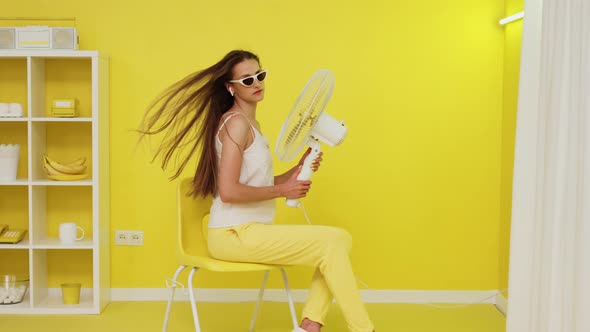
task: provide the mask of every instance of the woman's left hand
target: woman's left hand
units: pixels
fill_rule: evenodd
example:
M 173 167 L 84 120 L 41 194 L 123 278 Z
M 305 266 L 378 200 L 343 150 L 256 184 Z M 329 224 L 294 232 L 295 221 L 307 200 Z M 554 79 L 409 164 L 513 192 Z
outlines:
M 323 152 L 320 152 L 317 157 L 313 160 L 311 167 L 314 172 L 315 172 L 319 169 L 321 161 L 323 160 Z M 304 153 L 299 162 L 298 165 L 303 165 L 304 162 L 306 158 L 310 153 L 311 152 L 311 148 L 308 148 L 306 152 Z

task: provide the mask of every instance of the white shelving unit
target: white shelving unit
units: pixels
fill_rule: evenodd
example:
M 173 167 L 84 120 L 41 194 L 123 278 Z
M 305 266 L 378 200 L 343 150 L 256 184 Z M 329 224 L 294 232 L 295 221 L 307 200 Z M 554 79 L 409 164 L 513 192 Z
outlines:
M 0 51 L 0 102 L 21 102 L 26 113 L 24 118 L 0 118 L 0 143 L 21 143 L 20 165 L 16 181 L 0 182 L 0 224 L 7 224 L 13 228 L 28 228 L 28 234 L 24 240 L 14 245 L 0 245 L 0 273 L 12 273 L 6 270 L 12 265 L 24 267 L 31 283 L 23 303 L 12 305 L 0 305 L 0 314 L 99 314 L 110 301 L 109 178 L 109 137 L 108 58 L 96 51 Z M 78 181 L 55 181 L 47 179 L 42 169 L 42 157 L 45 153 L 58 156 L 57 160 L 72 158 L 82 155 L 87 157 L 89 179 Z M 51 99 L 77 98 L 79 114 L 74 118 L 55 118 L 50 116 L 49 107 Z M 62 244 L 57 238 L 58 223 L 74 221 L 85 229 L 86 239 L 72 244 Z M 81 300 L 79 305 L 63 305 L 59 283 L 82 282 Z M 15 142 L 1 142 L 8 137 L 14 137 Z M 28 257 L 28 262 L 22 262 L 19 257 Z

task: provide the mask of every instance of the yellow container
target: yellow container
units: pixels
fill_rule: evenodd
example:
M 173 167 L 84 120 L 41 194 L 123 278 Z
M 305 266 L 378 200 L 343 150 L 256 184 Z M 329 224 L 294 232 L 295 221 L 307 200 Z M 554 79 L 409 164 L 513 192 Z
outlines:
M 61 284 L 63 303 L 66 304 L 79 304 L 80 300 L 80 296 L 81 284 L 79 283 L 63 283 L 65 284 Z
M 51 115 L 54 117 L 77 117 L 77 104 L 76 99 L 56 99 L 52 101 Z

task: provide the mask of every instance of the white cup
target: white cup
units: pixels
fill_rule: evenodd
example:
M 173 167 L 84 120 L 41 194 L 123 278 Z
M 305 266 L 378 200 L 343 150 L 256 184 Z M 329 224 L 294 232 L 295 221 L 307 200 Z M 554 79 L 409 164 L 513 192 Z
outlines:
M 17 177 L 18 163 L 19 159 L 20 145 L 16 144 L 0 144 L 0 181 L 15 181 Z
M 9 112 L 9 104 L 7 103 L 0 103 L 0 116 L 7 116 Z
M 76 223 L 61 223 L 59 226 L 59 238 L 62 243 L 74 243 L 75 241 L 79 241 L 83 239 L 85 235 L 84 231 L 81 227 L 76 225 Z M 77 236 L 77 232 L 78 228 L 82 232 L 80 237 Z

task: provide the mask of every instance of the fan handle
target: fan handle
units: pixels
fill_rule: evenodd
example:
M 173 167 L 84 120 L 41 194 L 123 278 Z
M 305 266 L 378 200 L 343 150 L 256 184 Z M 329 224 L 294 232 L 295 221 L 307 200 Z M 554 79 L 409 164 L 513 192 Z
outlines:
M 305 159 L 300 173 L 297 177 L 297 180 L 310 180 L 313 173 L 312 164 L 313 162 L 321 152 L 320 147 L 320 143 L 314 139 L 310 137 L 307 143 L 311 148 L 309 155 Z M 290 207 L 297 208 L 300 204 L 299 199 L 287 199 L 286 204 Z

